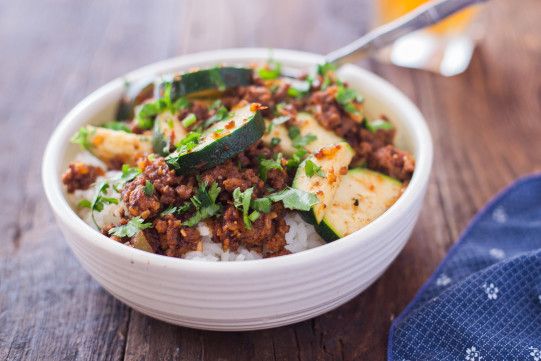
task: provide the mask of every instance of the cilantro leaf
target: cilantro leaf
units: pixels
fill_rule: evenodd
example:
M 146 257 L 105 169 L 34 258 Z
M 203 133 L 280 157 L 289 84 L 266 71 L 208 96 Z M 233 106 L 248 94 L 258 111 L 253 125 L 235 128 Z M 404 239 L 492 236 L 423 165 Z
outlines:
M 144 194 L 148 197 L 150 197 L 154 194 L 155 190 L 153 183 L 148 180 L 146 180 L 143 190 Z
M 393 124 L 388 121 L 381 119 L 376 119 L 374 120 L 365 122 L 366 126 L 367 129 L 373 133 L 377 132 L 379 130 L 390 130 L 394 128 Z
M 78 203 L 78 207 L 89 208 L 91 212 L 91 217 L 93 221 L 97 228 L 100 228 L 95 219 L 94 213 L 103 211 L 105 205 L 112 204 L 118 204 L 118 199 L 116 198 L 106 196 L 107 191 L 109 187 L 109 183 L 105 181 L 100 181 L 96 186 L 95 192 L 92 200 L 82 200 Z
M 251 221 L 249 217 L 249 210 L 251 202 L 254 189 L 253 187 L 246 189 L 243 193 L 238 187 L 233 190 L 234 206 L 243 212 L 243 219 L 246 229 L 252 229 Z
M 288 169 L 294 169 L 298 167 L 306 155 L 307 154 L 307 150 L 301 147 L 297 147 L 297 149 L 293 155 L 288 159 L 287 164 Z
M 267 198 L 274 202 L 282 201 L 285 208 L 297 210 L 308 211 L 311 207 L 319 202 L 318 198 L 315 194 L 307 192 L 293 188 L 289 187 L 281 191 L 268 195 Z
M 127 124 L 125 122 L 115 121 L 111 121 L 102 125 L 102 127 L 118 131 L 123 131 L 127 133 L 131 133 L 131 131 Z
M 196 193 L 190 200 L 196 210 L 194 215 L 184 222 L 184 225 L 191 227 L 196 225 L 203 220 L 218 214 L 222 210 L 221 205 L 216 203 L 216 200 L 221 190 L 217 183 L 214 181 L 207 191 L 207 183 L 200 183 Z
M 272 137 L 270 143 L 271 147 L 274 147 L 278 145 L 279 143 L 280 145 L 281 139 L 276 137 Z
M 217 109 L 215 114 L 209 118 L 204 122 L 203 127 L 206 128 L 213 124 L 217 122 L 225 119 L 228 117 L 229 113 L 228 109 L 222 105 L 220 105 Z
M 305 172 L 308 177 L 313 177 L 311 176 L 317 175 L 321 177 L 324 177 L 325 175 L 323 171 L 320 166 L 315 163 L 312 160 L 308 159 L 305 161 L 304 168 Z
M 194 113 L 189 113 L 181 122 L 181 123 L 185 129 L 189 127 L 197 122 L 197 118 L 195 114 Z
M 117 192 L 120 193 L 120 189 L 127 183 L 131 181 L 136 178 L 140 173 L 141 175 L 141 171 L 139 168 L 135 167 L 131 167 L 127 164 L 123 164 L 120 176 L 116 179 L 116 183 L 113 185 L 113 189 Z
M 261 198 L 255 199 L 251 201 L 251 208 L 260 212 L 265 213 L 269 213 L 271 209 L 271 205 L 272 203 L 270 199 L 266 197 Z
M 73 135 L 70 141 L 75 144 L 79 144 L 83 149 L 88 150 L 90 149 L 92 144 L 91 143 L 90 139 L 94 132 L 94 130 L 90 130 L 90 129 L 86 127 L 83 127 L 79 129 L 77 133 Z
M 317 139 L 317 136 L 316 136 L 312 134 L 307 134 L 303 136 L 298 136 L 293 139 L 292 143 L 294 147 L 304 147 Z
M 110 235 L 122 238 L 127 237 L 132 237 L 136 235 L 140 231 L 148 228 L 152 226 L 152 223 L 149 222 L 145 223 L 143 219 L 139 216 L 130 219 L 127 224 L 118 226 L 110 229 L 108 233 Z
M 282 154 L 278 153 L 276 160 L 271 158 L 272 159 L 261 159 L 259 165 L 259 174 L 261 179 L 265 181 L 267 178 L 267 174 L 269 170 L 274 169 L 283 170 L 281 162 L 282 158 Z
M 278 62 L 272 59 L 269 59 L 266 65 L 262 67 L 257 70 L 259 77 L 264 80 L 270 80 L 277 79 L 281 74 L 281 63 Z

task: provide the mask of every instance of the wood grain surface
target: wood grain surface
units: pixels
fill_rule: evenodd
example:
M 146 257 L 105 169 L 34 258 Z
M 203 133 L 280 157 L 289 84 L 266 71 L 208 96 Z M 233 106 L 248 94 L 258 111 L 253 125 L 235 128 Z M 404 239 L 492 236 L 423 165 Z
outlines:
M 298 0 L 232 1 L 218 0 L 158 1 L 0 0 L 0 121 L 7 133 L 0 142 L 0 227 L 3 235 L 0 247 L 0 360 L 384 360 L 389 326 L 436 267 L 473 215 L 495 192 L 519 176 L 541 170 L 541 7 L 539 0 L 493 0 L 486 9 L 487 35 L 476 52 L 469 70 L 453 79 L 370 61 L 362 64 L 395 84 L 417 103 L 429 122 L 436 148 L 433 174 L 422 214 L 408 245 L 384 275 L 364 293 L 343 306 L 316 319 L 272 330 L 240 333 L 203 332 L 169 325 L 135 312 L 110 296 L 82 269 L 68 249 L 46 203 L 40 179 L 41 158 L 47 139 L 62 116 L 88 93 L 109 80 L 145 64 L 182 54 L 210 49 L 252 46 L 297 49 L 325 53 L 356 38 L 371 26 L 373 15 L 371 0 L 323 1 Z

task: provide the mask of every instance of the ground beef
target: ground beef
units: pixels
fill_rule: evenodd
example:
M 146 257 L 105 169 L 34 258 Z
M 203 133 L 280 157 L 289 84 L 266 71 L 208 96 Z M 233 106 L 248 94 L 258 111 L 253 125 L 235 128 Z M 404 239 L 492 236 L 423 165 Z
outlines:
M 201 236 L 197 228 L 182 226 L 182 222 L 174 217 L 173 215 L 168 215 L 166 216 L 155 220 L 153 224 L 156 232 L 159 238 L 160 246 L 166 256 L 180 257 L 188 252 L 197 250 L 201 240 Z
M 287 252 L 284 247 L 286 246 L 285 234 L 290 230 L 284 219 L 285 212 L 281 203 L 276 203 L 268 214 L 262 213 L 258 219 L 251 224 L 252 229 L 247 228 L 243 221 L 241 212 L 232 205 L 228 206 L 223 215 L 213 222 L 213 233 L 214 241 L 221 243 L 224 250 L 229 250 L 236 251 L 242 245 L 251 250 L 255 250 L 265 257 L 271 256 L 281 252 Z
M 67 187 L 67 192 L 72 193 L 77 190 L 85 190 L 89 188 L 96 180 L 98 176 L 103 176 L 105 173 L 102 168 L 86 164 L 79 162 L 74 163 L 70 163 L 68 168 L 62 176 L 62 180 L 63 184 Z
M 342 117 L 339 105 L 335 102 L 335 97 L 337 90 L 336 86 L 332 86 L 323 90 L 314 92 L 309 99 L 309 103 L 312 107 L 315 115 L 317 119 L 322 125 L 328 129 L 334 129 L 339 127 L 342 120 Z
M 387 145 L 387 146 L 380 148 L 373 153 L 369 158 L 368 166 L 373 169 L 380 171 L 402 181 L 406 181 L 411 178 L 415 167 L 415 162 L 412 155 L 396 148 L 392 145 Z
M 145 192 L 145 188 L 147 180 L 144 176 L 139 176 L 134 180 L 126 184 L 123 188 L 121 193 L 123 201 L 127 208 L 129 215 L 133 217 L 139 216 L 146 219 L 156 215 L 160 209 L 161 205 L 156 193 L 149 195 Z

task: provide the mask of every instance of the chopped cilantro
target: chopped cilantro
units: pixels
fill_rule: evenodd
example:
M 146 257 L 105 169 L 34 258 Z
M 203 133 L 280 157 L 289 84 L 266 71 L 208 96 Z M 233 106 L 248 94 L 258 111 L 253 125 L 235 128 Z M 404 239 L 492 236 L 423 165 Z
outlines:
M 161 110 L 159 101 L 155 101 L 157 102 L 152 102 L 144 104 L 138 108 L 137 112 L 136 117 L 137 126 L 142 129 L 146 130 L 152 128 L 153 124 L 153 120 L 155 116 L 159 114 Z
M 117 183 L 113 185 L 114 190 L 118 192 L 120 192 L 120 190 L 124 185 L 125 184 L 131 181 L 141 173 L 140 169 L 136 167 L 131 167 L 127 164 L 123 164 L 120 176 L 121 177 L 117 178 Z
M 338 90 L 335 97 L 336 101 L 341 105 L 344 110 L 352 115 L 360 116 L 361 111 L 358 107 L 359 104 L 363 102 L 363 98 L 358 95 L 353 89 L 345 87 L 344 85 L 339 85 Z
M 195 123 L 196 123 L 197 119 L 196 115 L 193 113 L 191 113 L 187 115 L 181 122 L 184 128 L 187 128 L 191 126 Z
M 307 134 L 303 136 L 298 136 L 294 138 L 292 143 L 294 147 L 304 147 L 317 139 L 317 136 L 316 136 L 312 134 Z
M 215 68 L 209 70 L 210 81 L 217 87 L 219 91 L 223 91 L 226 89 L 226 85 L 221 73 L 219 67 L 215 67 Z
M 285 189 L 267 196 L 271 201 L 275 202 L 282 201 L 284 205 L 284 207 L 290 209 L 308 211 L 315 204 L 319 202 L 317 197 L 315 194 L 307 192 L 293 188 L 289 187 Z
M 251 222 L 255 222 L 260 216 L 260 213 L 256 210 L 254 210 L 248 217 L 248 218 Z
M 297 149 L 290 159 L 288 159 L 287 164 L 288 169 L 294 169 L 298 167 L 307 153 L 307 150 L 301 147 L 297 147 Z
M 132 237 L 136 235 L 140 231 L 148 228 L 152 226 L 152 223 L 149 222 L 145 223 L 143 219 L 139 216 L 130 219 L 127 224 L 118 226 L 110 229 L 108 233 L 113 236 L 116 236 L 121 238 L 128 237 Z
M 148 180 L 147 179 L 143 189 L 144 193 L 147 197 L 151 197 L 154 194 L 155 190 L 153 183 Z
M 268 171 L 272 169 L 276 169 L 280 170 L 283 169 L 281 163 L 282 158 L 282 154 L 278 153 L 276 160 L 271 158 L 272 159 L 261 159 L 259 165 L 259 175 L 262 180 L 266 180 Z
M 251 221 L 249 217 L 249 210 L 252 199 L 252 196 L 254 189 L 253 187 L 246 189 L 243 193 L 237 186 L 233 192 L 234 206 L 238 209 L 242 211 L 243 215 L 243 219 L 246 229 L 252 229 Z
M 296 126 L 290 126 L 288 130 L 288 134 L 290 138 L 292 140 L 299 136 L 300 136 L 300 129 Z
M 316 140 L 318 138 L 314 135 L 312 134 L 307 134 L 303 136 L 301 134 L 300 129 L 296 126 L 291 126 L 288 130 L 288 134 L 290 138 L 292 141 L 293 146 L 298 148 L 300 147 L 304 147 L 310 143 Z
M 184 222 L 184 225 L 191 227 L 196 225 L 203 220 L 218 214 L 222 210 L 221 205 L 216 203 L 216 200 L 221 190 L 221 189 L 214 181 L 207 191 L 207 183 L 200 183 L 196 193 L 190 200 L 196 210 L 194 215 Z
M 160 216 L 165 216 L 171 214 L 181 214 L 186 212 L 191 208 L 192 204 L 193 203 L 187 202 L 186 202 L 181 205 L 177 207 L 178 206 L 170 206 L 164 210 L 160 213 Z
M 335 65 L 331 63 L 325 63 L 323 64 L 319 64 L 317 67 L 317 73 L 321 76 L 323 80 L 322 81 L 321 88 L 323 89 L 327 88 L 330 84 L 332 84 L 334 77 L 334 73 L 336 69 Z
M 278 62 L 272 59 L 270 59 L 265 66 L 262 67 L 257 70 L 259 77 L 264 80 L 270 80 L 277 79 L 281 74 L 281 63 Z
M 229 113 L 228 109 L 224 106 L 220 105 L 217 109 L 215 114 L 209 118 L 204 122 L 203 127 L 206 128 L 213 124 L 217 122 L 225 119 L 228 117 Z
M 313 177 L 311 176 L 317 175 L 321 177 L 324 177 L 325 175 L 323 171 L 320 166 L 315 163 L 312 160 L 308 159 L 305 161 L 304 168 L 305 172 L 308 177 Z
M 276 137 L 272 137 L 271 140 L 270 145 L 273 147 L 277 146 L 279 143 L 280 145 L 281 139 Z
M 366 127 L 368 130 L 374 133 L 378 131 L 379 130 L 390 130 L 394 128 L 392 123 L 388 121 L 381 119 L 374 119 L 376 120 L 369 121 L 365 121 Z
M 198 143 L 202 133 L 193 131 L 188 133 L 185 137 L 175 144 L 176 148 L 179 153 L 183 154 L 194 148 Z
M 131 131 L 127 124 L 125 122 L 115 121 L 111 121 L 106 123 L 101 127 L 118 131 L 123 131 L 127 133 L 131 133 Z
M 81 200 L 78 205 L 79 207 L 88 208 L 91 210 L 91 217 L 95 225 L 99 228 L 94 216 L 95 211 L 99 212 L 103 211 L 105 205 L 112 204 L 118 204 L 118 199 L 111 197 L 107 197 L 106 193 L 109 187 L 109 183 L 104 181 L 100 181 L 96 186 L 95 192 L 92 201 L 86 200 Z
M 90 138 L 93 134 L 94 131 L 86 127 L 83 127 L 79 129 L 79 130 L 70 140 L 71 142 L 75 144 L 79 144 L 82 148 L 88 150 L 90 149 L 92 144 L 91 143 Z
M 263 213 L 269 213 L 271 209 L 271 201 L 269 198 L 263 197 L 264 198 L 260 198 L 252 200 L 251 205 L 252 209 L 256 210 Z

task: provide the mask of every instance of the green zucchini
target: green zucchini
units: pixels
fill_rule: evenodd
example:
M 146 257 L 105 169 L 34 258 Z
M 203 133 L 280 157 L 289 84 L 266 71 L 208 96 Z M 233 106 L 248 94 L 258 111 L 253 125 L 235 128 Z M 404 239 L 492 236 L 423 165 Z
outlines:
M 294 125 L 298 127 L 301 136 L 313 135 L 317 138 L 303 147 L 309 152 L 313 153 L 318 151 L 322 148 L 329 145 L 345 142 L 345 140 L 337 135 L 332 131 L 324 128 L 319 123 L 310 113 L 304 112 L 299 112 L 295 118 Z M 282 141 L 279 142 L 282 152 L 286 155 L 294 154 L 296 150 L 288 134 L 288 127 L 284 124 L 270 125 L 271 130 L 264 135 L 262 139 L 266 144 L 271 144 L 272 138 L 278 138 Z
M 227 67 L 216 67 L 187 73 L 176 76 L 171 83 L 171 100 L 174 101 L 181 97 L 189 95 L 195 96 L 207 93 L 213 90 L 223 91 L 229 88 L 251 84 L 252 80 L 253 70 L 249 68 Z M 165 84 L 162 84 L 162 89 Z
M 152 153 L 152 144 L 149 136 L 130 133 L 122 131 L 88 125 L 84 128 L 84 133 L 86 138 L 84 142 L 84 147 L 91 153 L 106 164 L 110 168 L 118 168 L 124 164 L 135 165 L 138 158 L 145 155 Z
M 165 156 L 170 153 L 171 148 L 181 139 L 182 139 L 186 136 L 187 132 L 178 118 L 170 112 L 164 112 L 157 116 L 154 123 L 152 141 L 154 152 L 160 155 Z
M 124 92 L 118 106 L 115 119 L 120 120 L 132 120 L 135 114 L 135 108 L 146 100 L 152 98 L 154 94 L 155 85 L 154 84 L 154 77 L 150 78 L 146 78 L 132 83 L 126 82 Z
M 309 134 L 316 136 L 315 140 L 307 144 L 305 147 L 309 152 L 313 153 L 318 151 L 322 148 L 330 145 L 337 144 L 341 142 L 345 142 L 345 140 L 332 131 L 324 128 L 319 123 L 311 114 L 304 112 L 297 113 L 296 124 L 299 128 L 301 136 L 305 136 Z
M 388 208 L 392 206 L 402 193 L 403 185 L 400 181 L 377 172 L 364 168 L 353 168 L 343 177 L 331 203 L 322 221 L 316 229 L 321 236 L 328 242 L 344 237 L 360 229 L 368 224 L 385 212 Z
M 340 142 L 340 143 L 322 148 L 317 153 L 310 156 L 301 163 L 298 168 L 293 183 L 293 187 L 310 193 L 314 193 L 318 197 L 319 203 L 315 204 L 310 211 L 302 215 L 310 222 L 316 224 L 320 223 L 326 213 L 327 209 L 332 201 L 335 193 L 340 183 L 343 174 L 345 173 L 354 155 L 354 151 L 347 142 Z M 320 167 L 321 173 L 309 175 L 306 169 L 308 162 L 312 162 L 315 166 Z
M 223 163 L 248 147 L 261 138 L 265 129 L 264 121 L 259 112 L 259 104 L 252 103 L 231 111 L 227 118 L 214 124 L 203 132 L 196 146 L 190 149 L 185 147 L 181 147 L 166 157 L 167 164 L 179 174 L 196 173 Z
M 266 129 L 271 129 L 263 135 L 262 140 L 265 144 L 270 145 L 272 141 L 272 138 L 276 138 L 280 139 L 279 145 L 282 153 L 286 155 L 292 155 L 296 150 L 292 143 L 292 141 L 289 136 L 287 127 L 283 124 L 271 124 L 271 121 L 266 121 Z

